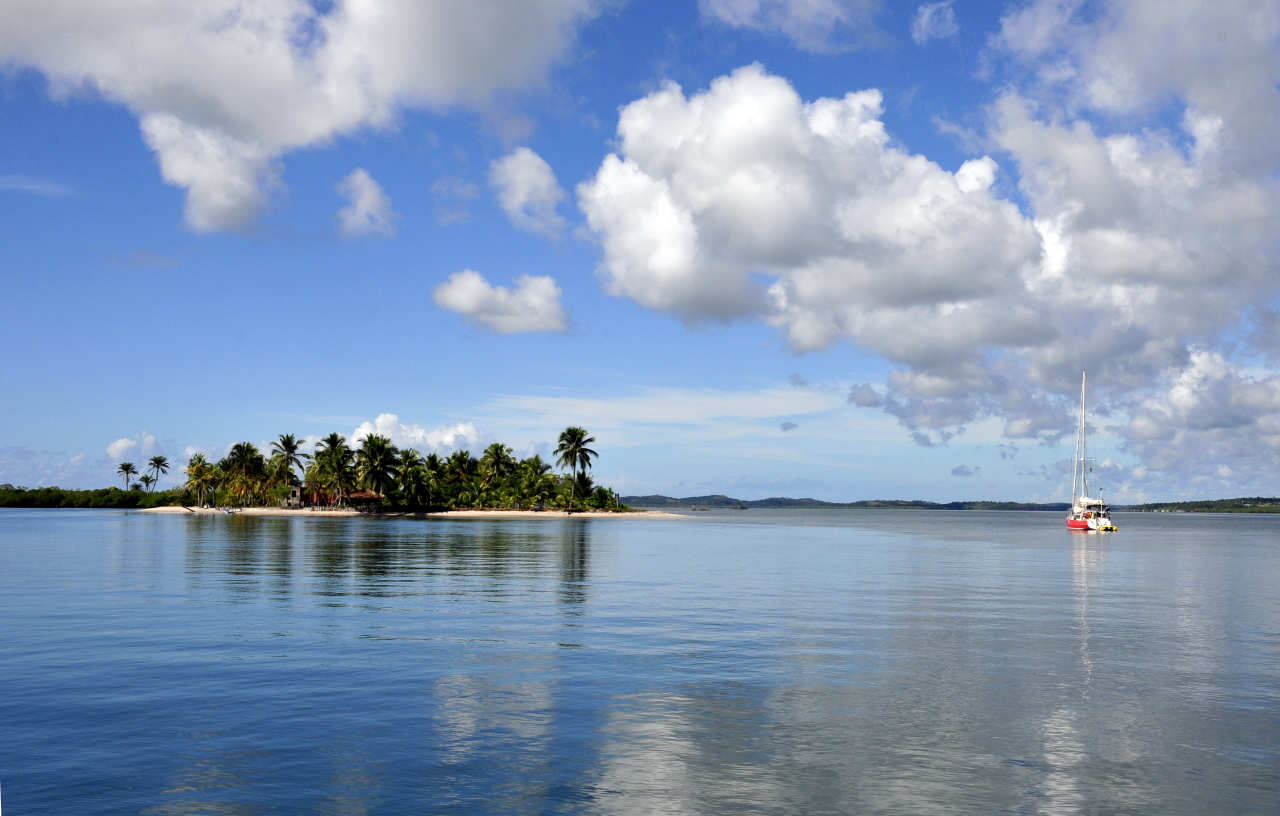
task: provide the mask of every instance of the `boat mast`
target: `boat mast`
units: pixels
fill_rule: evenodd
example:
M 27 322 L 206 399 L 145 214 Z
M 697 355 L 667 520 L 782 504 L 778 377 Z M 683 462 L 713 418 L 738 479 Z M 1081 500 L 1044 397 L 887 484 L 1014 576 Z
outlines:
M 1077 497 L 1088 497 L 1087 458 L 1087 436 L 1086 399 L 1087 377 L 1086 373 L 1082 371 L 1082 383 L 1081 396 L 1078 417 L 1078 429 L 1075 461 L 1073 467 L 1073 507 Z

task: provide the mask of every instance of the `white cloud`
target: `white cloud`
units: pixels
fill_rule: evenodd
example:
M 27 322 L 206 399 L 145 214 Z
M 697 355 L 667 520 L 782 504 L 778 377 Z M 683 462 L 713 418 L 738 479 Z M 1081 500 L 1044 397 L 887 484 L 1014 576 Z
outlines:
M 1075 15 L 1077 4 L 1036 2 L 1007 17 L 997 46 L 1029 80 L 1009 86 L 990 109 L 987 137 L 1013 158 L 1007 169 L 1028 202 L 1029 216 L 995 195 L 998 167 L 990 156 L 969 161 L 953 174 L 892 144 L 879 118 L 881 99 L 875 90 L 803 103 L 785 81 L 748 66 L 689 98 L 672 84 L 623 108 L 618 125 L 620 148 L 579 191 L 580 204 L 603 249 L 602 277 L 606 290 L 689 321 L 763 319 L 781 327 L 796 350 L 820 349 L 844 337 L 898 365 L 884 389 L 859 389 L 852 401 L 887 410 L 923 444 L 943 443 L 977 419 L 1000 417 L 1007 436 L 1054 442 L 1070 431 L 1081 370 L 1088 369 L 1099 411 L 1123 422 L 1128 410 L 1196 369 L 1198 349 L 1216 353 L 1230 366 L 1233 354 L 1274 354 L 1276 317 L 1269 307 L 1280 290 L 1280 145 L 1273 137 L 1280 114 L 1280 8 L 1245 2 L 1247 13 L 1226 15 L 1210 3 L 1165 4 L 1134 0 L 1109 5 L 1096 21 Z M 1268 444 L 1221 449 L 1241 462 L 1180 460 L 1182 467 L 1213 475 L 1224 465 L 1239 479 L 1272 461 Z M 1139 425 L 1124 424 L 1130 451 L 1153 464 L 1133 472 L 1160 473 L 1158 450 L 1138 443 Z M 1162 118 L 1172 99 L 1185 108 L 1172 130 Z M 1239 402 L 1261 423 L 1269 411 L 1256 399 Z M 1172 412 L 1169 423 L 1191 422 L 1191 416 Z M 1265 434 L 1265 422 L 1245 434 Z
M 187 189 L 186 223 L 197 232 L 240 227 L 264 207 L 279 175 L 278 159 L 294 148 L 317 144 L 360 128 L 389 125 L 398 109 L 408 106 L 484 105 L 495 91 L 537 83 L 571 40 L 579 24 L 593 13 L 593 0 L 384 0 L 378 3 L 354 0 L 319 5 L 299 0 L 152 0 L 143 4 L 126 0 L 12 0 L 0 5 L 0 62 L 41 70 L 59 98 L 89 88 L 137 113 L 145 140 L 157 155 L 164 180 Z
M 943 39 L 954 36 L 960 31 L 952 6 L 954 0 L 943 0 L 943 2 L 926 3 L 919 6 L 911 28 L 912 39 L 918 45 L 923 45 L 931 39 Z
M 0 175 L 0 191 L 11 191 L 26 192 L 51 197 L 56 197 L 70 194 L 71 190 L 63 185 L 44 179 L 29 176 L 17 175 Z
M 0 447 L 0 483 L 26 487 L 52 486 L 73 487 L 87 486 L 100 487 L 105 478 L 104 468 L 91 465 L 83 453 L 68 456 L 65 452 L 39 451 L 25 447 Z
M 493 162 L 490 168 L 490 182 L 497 194 L 499 203 L 514 225 L 523 230 L 544 235 L 553 239 L 558 238 L 566 222 L 555 210 L 565 195 L 551 168 L 538 154 L 526 147 L 519 147 L 508 155 Z
M 899 362 L 959 366 L 977 358 L 976 344 L 1029 341 L 1039 333 L 1039 316 L 1025 305 L 1023 271 L 1037 262 L 1040 249 L 1034 226 L 1014 206 L 989 194 L 996 165 L 989 157 L 973 161 L 956 174 L 892 146 L 880 120 L 881 95 L 874 89 L 804 104 L 788 83 L 751 65 L 714 81 L 708 91 L 687 99 L 674 83 L 622 109 L 618 130 L 623 154 L 607 157 L 594 179 L 579 187 L 580 204 L 604 249 L 603 273 L 608 292 L 677 314 L 690 323 L 758 316 L 783 327 L 796 350 L 818 350 L 846 336 Z M 766 294 L 756 280 L 760 274 L 775 278 Z
M 874 18 L 882 6 L 880 0 L 698 0 L 703 17 L 733 27 L 780 33 L 802 49 L 822 53 L 847 51 L 881 43 L 884 35 L 874 26 Z
M 763 422 L 784 418 L 826 413 L 837 410 L 843 405 L 843 398 L 835 391 L 776 387 L 741 391 L 705 389 L 651 388 L 637 393 L 601 398 L 533 395 L 507 396 L 495 400 L 491 407 L 511 422 L 515 420 L 549 428 L 562 427 L 568 422 L 594 428 L 614 429 L 632 426 L 672 427 L 685 426 L 704 430 L 715 426 Z
M 362 168 L 357 168 L 339 183 L 337 189 L 351 203 L 337 212 L 340 233 L 349 237 L 376 235 L 394 236 L 396 215 L 391 209 L 391 202 L 378 183 Z
M 514 289 L 489 284 L 481 274 L 471 270 L 465 270 L 450 276 L 448 280 L 435 288 L 433 298 L 438 306 L 459 313 L 470 321 L 500 334 L 552 331 L 564 331 L 567 327 L 567 317 L 560 302 L 561 291 L 552 277 L 523 275 L 516 279 Z
M 162 455 L 163 451 L 158 444 L 155 435 L 142 431 L 133 437 L 118 439 L 107 446 L 106 452 L 111 461 L 120 460 L 128 456 L 140 457 L 145 459 L 155 455 Z
M 1251 378 L 1216 353 L 1202 350 L 1194 352 L 1185 368 L 1170 372 L 1160 391 L 1132 406 L 1127 424 L 1122 428 L 1129 449 L 1138 454 L 1149 470 L 1159 472 L 1166 478 L 1177 475 L 1232 477 L 1258 484 L 1272 481 L 1280 462 L 1280 377 Z
M 367 436 L 376 434 L 389 438 L 394 445 L 401 448 L 411 448 L 444 454 L 463 449 L 475 451 L 486 446 L 491 439 L 470 422 L 438 427 L 428 430 L 416 424 L 401 424 L 397 414 L 382 413 L 373 422 L 365 421 L 353 431 L 349 444 L 356 445 Z

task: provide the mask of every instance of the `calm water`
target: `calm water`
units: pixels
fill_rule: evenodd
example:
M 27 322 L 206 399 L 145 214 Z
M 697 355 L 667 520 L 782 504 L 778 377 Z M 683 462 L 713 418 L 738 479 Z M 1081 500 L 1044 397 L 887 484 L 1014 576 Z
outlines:
M 1280 812 L 1280 517 L 1124 515 L 1115 536 L 1068 534 L 1058 514 L 843 511 L 712 512 L 689 519 L 472 521 L 151 516 L 118 511 L 0 511 L 0 780 L 9 814 L 425 814 L 480 813 L 1216 814 Z

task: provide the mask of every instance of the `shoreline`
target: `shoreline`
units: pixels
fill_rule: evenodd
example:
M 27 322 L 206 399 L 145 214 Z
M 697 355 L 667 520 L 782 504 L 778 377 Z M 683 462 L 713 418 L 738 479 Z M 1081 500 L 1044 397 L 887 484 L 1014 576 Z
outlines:
M 364 513 L 351 509 L 323 510 L 311 508 L 290 508 L 251 507 L 236 509 L 233 515 L 245 515 L 279 517 L 359 517 L 480 518 L 686 518 L 681 514 L 666 512 L 659 510 L 644 510 L 623 513 L 607 511 L 576 511 L 571 513 L 557 510 L 534 511 L 530 510 L 453 510 L 433 512 L 401 512 Z M 163 506 L 136 510 L 141 513 L 208 515 L 228 515 L 223 509 L 174 506 Z

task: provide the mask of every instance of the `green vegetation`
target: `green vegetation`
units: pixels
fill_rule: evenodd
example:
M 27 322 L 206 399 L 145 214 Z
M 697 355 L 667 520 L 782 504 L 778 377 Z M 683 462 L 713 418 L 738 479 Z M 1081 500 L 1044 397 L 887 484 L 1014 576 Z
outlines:
M 1280 513 L 1280 498 L 1251 497 L 1253 498 L 1244 498 L 1143 504 L 1126 507 L 1127 511 L 1142 512 L 1207 513 Z
M 341 434 L 331 434 L 320 440 L 312 454 L 303 453 L 300 439 L 286 433 L 271 444 L 268 457 L 250 442 L 236 443 L 222 460 L 211 463 L 203 453 L 192 456 L 185 469 L 186 483 L 180 488 L 157 492 L 154 485 L 171 467 L 165 456 L 152 456 L 143 475 L 132 462 L 121 463 L 116 471 L 125 483 L 125 489 L 78 490 L 0 486 L 0 507 L 148 508 L 165 505 L 358 507 L 386 510 L 501 509 L 630 510 L 612 489 L 595 485 L 589 471 L 598 453 L 587 446 L 595 441 L 583 428 L 569 427 L 560 436 L 556 454 L 565 474 L 558 474 L 538 455 L 518 460 L 509 445 L 491 443 L 478 459 L 463 449 L 443 458 L 433 453 L 424 457 L 414 449 L 399 450 L 386 436 L 366 435 L 354 449 Z
M 0 508 L 86 508 L 131 509 L 183 504 L 184 491 L 180 489 L 146 493 L 139 484 L 134 484 L 130 490 L 123 490 L 116 487 L 88 490 L 74 490 L 55 487 L 40 487 L 34 488 L 18 487 L 8 484 L 0 484 Z
M 622 497 L 622 501 L 630 506 L 656 508 L 707 507 L 732 508 L 782 508 L 889 509 L 972 510 L 1016 510 L 1065 511 L 1070 508 L 1068 503 L 1029 503 L 982 501 L 939 503 L 920 500 L 867 500 L 848 503 L 827 502 L 810 498 L 797 499 L 778 497 L 752 501 L 745 501 L 718 494 L 715 495 L 675 498 L 659 495 Z
M 508 445 L 492 443 L 478 459 L 463 449 L 443 458 L 433 453 L 423 457 L 417 450 L 396 448 L 386 436 L 366 435 L 355 449 L 334 432 L 320 440 L 312 454 L 301 453 L 301 442 L 292 434 L 281 435 L 271 446 L 269 459 L 249 442 L 236 443 L 223 460 L 212 464 L 201 454 L 192 457 L 186 469 L 185 491 L 192 504 L 224 506 L 271 506 L 283 504 L 324 507 L 356 506 L 403 510 L 484 508 L 501 509 L 625 509 L 612 489 L 595 485 L 589 473 L 596 452 L 585 447 L 595 440 L 580 428 L 569 428 L 560 436 L 559 463 L 570 472 L 559 476 L 537 455 L 517 461 Z

